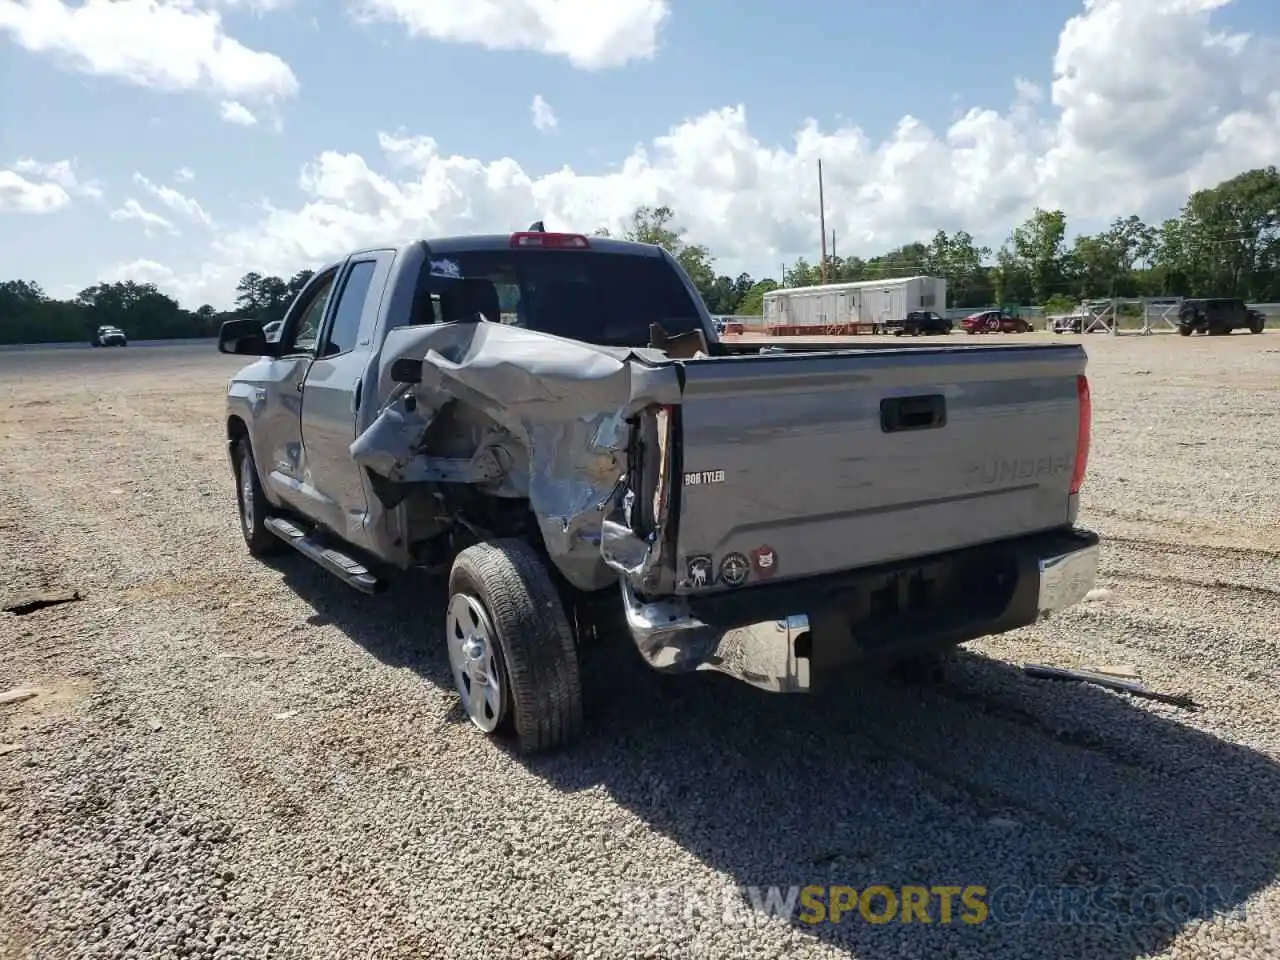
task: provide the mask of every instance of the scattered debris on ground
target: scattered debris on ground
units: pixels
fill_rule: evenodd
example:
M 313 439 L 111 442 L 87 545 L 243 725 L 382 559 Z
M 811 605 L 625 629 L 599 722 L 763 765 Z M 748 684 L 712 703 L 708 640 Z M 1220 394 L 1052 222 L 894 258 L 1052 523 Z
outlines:
M 68 591 L 46 591 L 6 602 L 2 609 L 15 615 L 22 616 L 50 607 L 78 601 L 83 599 L 78 590 Z
M 1195 711 L 1199 708 L 1195 701 L 1185 694 L 1167 694 L 1147 688 L 1135 674 L 1121 675 L 1088 670 L 1058 668 L 1039 664 L 1025 664 L 1022 671 L 1031 678 L 1082 682 Z
M 31 699 L 39 695 L 39 690 L 31 688 L 22 687 L 16 688 L 0 693 L 0 705 L 15 704 Z

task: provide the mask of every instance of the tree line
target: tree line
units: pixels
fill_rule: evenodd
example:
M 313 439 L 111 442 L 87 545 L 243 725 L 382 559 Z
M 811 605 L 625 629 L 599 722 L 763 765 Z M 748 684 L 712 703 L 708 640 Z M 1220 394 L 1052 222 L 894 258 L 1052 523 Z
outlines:
M 643 206 L 636 210 L 620 237 L 660 245 L 672 253 L 688 273 L 712 314 L 760 316 L 764 293 L 776 288 L 921 275 L 947 278 L 949 306 L 964 308 L 1036 304 L 1056 312 L 1084 300 L 1117 297 L 1239 296 L 1250 302 L 1280 302 L 1280 172 L 1272 166 L 1251 170 L 1189 196 L 1178 215 L 1154 227 L 1133 216 L 1116 218 L 1107 229 L 1066 242 L 1067 222 L 1064 212 L 1037 208 L 1026 221 L 1014 228 L 999 249 L 978 245 L 970 233 L 937 231 L 931 239 L 909 243 L 873 258 L 827 256 L 824 264 L 801 258 L 772 278 L 718 275 L 708 247 L 688 242 L 670 206 Z M 150 283 L 126 281 L 95 284 L 68 300 L 53 299 L 36 283 L 24 280 L 0 281 L 0 344 L 89 340 L 98 325 L 119 325 L 133 340 L 215 336 L 224 319 L 252 316 L 265 323 L 280 319 L 313 271 L 303 269 L 288 278 L 249 272 L 238 282 L 234 308 L 223 312 L 206 303 L 191 311 Z

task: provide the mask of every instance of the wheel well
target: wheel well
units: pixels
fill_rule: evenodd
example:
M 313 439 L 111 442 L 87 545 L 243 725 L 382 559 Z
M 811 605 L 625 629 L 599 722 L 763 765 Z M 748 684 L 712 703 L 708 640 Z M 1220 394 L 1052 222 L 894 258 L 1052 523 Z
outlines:
M 233 467 L 239 468 L 238 444 L 241 439 L 248 437 L 248 427 L 239 416 L 233 415 L 227 418 L 227 435 Z

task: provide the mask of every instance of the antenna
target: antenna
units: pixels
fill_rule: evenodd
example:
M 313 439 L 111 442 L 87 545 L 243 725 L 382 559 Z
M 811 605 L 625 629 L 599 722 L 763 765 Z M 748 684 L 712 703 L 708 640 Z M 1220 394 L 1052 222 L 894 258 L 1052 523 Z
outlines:
M 820 226 L 822 241 L 821 250 L 820 279 L 824 284 L 826 280 L 827 258 L 827 236 L 825 228 L 825 208 L 823 187 L 822 164 L 821 158 L 818 158 L 818 176 L 820 215 Z

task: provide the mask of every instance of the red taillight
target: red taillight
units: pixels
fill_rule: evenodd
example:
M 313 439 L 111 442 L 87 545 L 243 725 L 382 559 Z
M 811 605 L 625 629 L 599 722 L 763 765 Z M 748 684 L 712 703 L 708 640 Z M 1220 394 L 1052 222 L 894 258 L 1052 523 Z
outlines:
M 1079 375 L 1077 379 L 1078 413 L 1078 433 L 1073 474 L 1070 489 L 1070 494 L 1077 494 L 1083 485 L 1088 465 L 1090 446 L 1092 413 L 1089 383 L 1086 375 Z
M 583 235 L 535 232 L 520 232 L 512 234 L 510 243 L 511 247 L 533 247 L 551 249 L 590 249 L 590 243 L 587 237 Z

